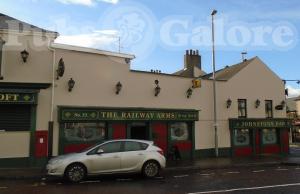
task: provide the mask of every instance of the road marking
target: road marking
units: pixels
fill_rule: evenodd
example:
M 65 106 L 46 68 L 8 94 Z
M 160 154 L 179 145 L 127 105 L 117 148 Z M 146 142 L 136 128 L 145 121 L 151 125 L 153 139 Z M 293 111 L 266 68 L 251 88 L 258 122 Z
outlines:
M 227 172 L 224 174 L 237 174 L 241 173 L 237 171 L 233 171 L 231 172 Z
M 57 183 L 57 185 L 62 185 L 62 183 Z
M 214 173 L 206 173 L 208 174 L 202 173 L 203 174 L 199 173 L 198 174 L 198 175 L 203 176 L 207 176 L 214 175 Z
M 96 181 L 84 181 L 80 182 L 80 184 L 89 183 L 97 183 L 102 182 L 98 180 Z
M 273 185 L 265 186 L 256 187 L 240 188 L 233 189 L 221 190 L 214 190 L 201 192 L 189 193 L 187 194 L 200 194 L 213 193 L 217 193 L 232 192 L 237 191 L 252 190 L 256 190 L 272 188 L 281 187 L 298 186 L 300 186 L 300 183 L 292 183 L 290 184 Z
M 155 177 L 155 179 L 164 179 L 164 177 Z
M 115 179 L 118 181 L 132 181 L 133 179 L 128 178 L 126 179 Z
M 300 170 L 300 167 L 296 167 L 298 168 L 295 168 L 295 170 Z
M 0 187 L 0 189 L 8 189 L 8 187 Z
M 264 172 L 266 170 L 253 170 L 255 171 L 251 171 L 254 173 Z
M 284 171 L 289 169 L 285 169 L 279 168 L 275 170 L 280 171 Z
M 188 177 L 190 175 L 177 175 L 179 176 L 174 176 L 174 178 L 179 178 Z

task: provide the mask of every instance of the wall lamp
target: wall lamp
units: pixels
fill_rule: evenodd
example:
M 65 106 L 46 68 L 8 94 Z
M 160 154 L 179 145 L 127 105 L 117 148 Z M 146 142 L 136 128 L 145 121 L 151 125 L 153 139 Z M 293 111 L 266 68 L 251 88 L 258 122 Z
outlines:
M 161 91 L 161 89 L 159 85 L 159 81 L 157 80 L 155 80 L 156 87 L 155 88 L 155 96 L 159 96 L 158 95 Z
M 115 88 L 116 86 L 116 94 L 118 95 L 120 92 L 122 88 L 122 85 L 120 81 L 116 84 Z
M 21 57 L 24 63 L 26 63 L 29 56 L 29 55 L 28 51 L 24 50 L 21 52 L 20 51 Z
M 56 70 L 57 74 L 57 78 L 56 78 L 58 81 L 60 76 L 61 78 L 64 74 L 65 70 L 65 65 L 63 60 L 62 57 L 59 61 L 58 65 L 58 69 Z
M 75 81 L 71 78 L 70 79 L 68 82 L 68 91 L 71 92 L 75 85 Z
M 255 102 L 255 108 L 258 108 L 259 107 L 261 102 L 260 101 L 258 98 Z
M 227 109 L 231 107 L 232 103 L 232 100 L 230 98 L 226 101 Z
M 186 92 L 187 98 L 190 98 L 193 92 L 193 91 L 190 87 Z
M 283 108 L 286 104 L 286 103 L 283 99 L 281 102 L 281 106 L 283 106 Z

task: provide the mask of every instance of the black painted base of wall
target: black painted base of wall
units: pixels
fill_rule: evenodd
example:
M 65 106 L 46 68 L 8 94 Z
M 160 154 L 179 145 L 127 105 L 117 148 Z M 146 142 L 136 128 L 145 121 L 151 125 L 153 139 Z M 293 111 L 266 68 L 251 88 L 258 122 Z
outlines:
M 0 168 L 24 168 L 37 167 L 44 168 L 46 165 L 48 160 L 47 159 L 47 158 L 34 159 L 34 160 L 29 157 L 25 157 L 27 158 L 8 158 L 0 159 Z
M 198 159 L 205 158 L 215 157 L 215 149 L 213 148 L 209 149 L 205 149 L 195 150 L 194 157 L 194 159 Z M 219 148 L 219 157 L 231 157 L 231 148 Z

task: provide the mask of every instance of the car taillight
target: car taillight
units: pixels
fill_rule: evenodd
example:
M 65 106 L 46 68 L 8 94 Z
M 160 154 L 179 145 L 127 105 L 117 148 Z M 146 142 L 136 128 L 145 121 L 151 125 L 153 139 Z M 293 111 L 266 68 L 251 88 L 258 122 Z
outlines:
M 158 150 L 157 152 L 163 156 L 164 156 L 164 154 L 163 150 Z

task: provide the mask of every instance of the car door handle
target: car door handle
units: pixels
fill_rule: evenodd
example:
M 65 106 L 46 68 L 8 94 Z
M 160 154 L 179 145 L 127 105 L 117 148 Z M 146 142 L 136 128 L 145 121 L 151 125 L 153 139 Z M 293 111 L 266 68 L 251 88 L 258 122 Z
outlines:
M 137 154 L 140 156 L 145 155 L 142 153 Z
M 117 158 L 116 159 L 120 157 L 118 156 L 113 156 L 113 158 Z

